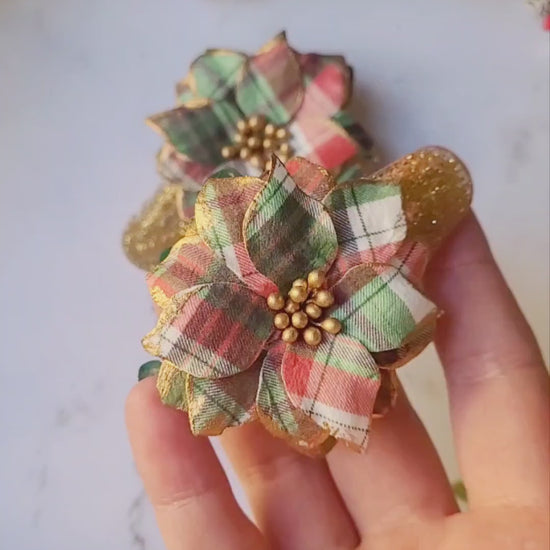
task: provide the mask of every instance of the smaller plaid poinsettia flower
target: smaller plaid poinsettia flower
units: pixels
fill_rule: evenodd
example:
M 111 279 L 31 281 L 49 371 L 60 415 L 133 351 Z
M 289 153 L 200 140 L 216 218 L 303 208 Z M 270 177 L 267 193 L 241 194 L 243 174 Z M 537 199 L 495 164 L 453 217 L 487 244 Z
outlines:
M 343 109 L 350 98 L 352 85 L 351 70 L 342 57 L 314 54 L 300 54 L 289 46 L 284 32 L 265 45 L 253 56 L 230 50 L 209 50 L 193 62 L 188 75 L 177 87 L 179 105 L 174 109 L 152 116 L 148 122 L 168 140 L 158 156 L 159 173 L 168 181 L 179 182 L 190 192 L 199 191 L 206 178 L 229 161 L 237 161 L 243 174 L 257 175 L 269 168 L 273 152 L 284 162 L 294 155 L 304 157 L 338 174 L 347 163 L 359 155 L 367 158 L 371 153 L 372 141 Z
M 420 352 L 430 340 L 438 309 L 417 289 L 427 252 L 466 212 L 471 194 L 468 172 L 453 154 L 433 147 L 411 155 L 369 178 L 337 185 L 325 169 L 298 158 L 285 165 L 276 157 L 270 171 L 263 178 L 243 177 L 211 178 L 200 192 L 195 208 L 195 225 L 148 278 L 153 298 L 160 308 L 159 324 L 143 339 L 146 349 L 163 360 L 158 383 L 163 401 L 187 410 L 194 433 L 211 435 L 257 418 L 271 431 L 307 453 L 325 453 L 336 439 L 362 451 L 366 446 L 372 416 L 393 400 L 395 379 L 390 372 Z M 452 198 L 453 212 L 446 211 Z

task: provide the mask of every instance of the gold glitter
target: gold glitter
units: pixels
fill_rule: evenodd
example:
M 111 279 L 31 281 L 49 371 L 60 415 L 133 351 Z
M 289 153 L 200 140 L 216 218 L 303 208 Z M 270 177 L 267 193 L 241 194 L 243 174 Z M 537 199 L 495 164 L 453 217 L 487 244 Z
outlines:
M 123 248 L 130 261 L 140 268 L 149 270 L 159 263 L 161 253 L 172 246 L 184 233 L 190 222 L 183 219 L 182 205 L 184 192 L 181 186 L 177 184 L 169 184 L 160 188 L 150 201 L 144 207 L 141 213 L 130 221 L 123 235 Z

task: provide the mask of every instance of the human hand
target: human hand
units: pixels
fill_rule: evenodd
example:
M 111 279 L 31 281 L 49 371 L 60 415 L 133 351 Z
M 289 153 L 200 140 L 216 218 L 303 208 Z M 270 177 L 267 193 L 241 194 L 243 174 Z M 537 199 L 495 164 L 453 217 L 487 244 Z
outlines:
M 127 424 L 135 459 L 169 550 L 354 550 L 547 550 L 549 546 L 549 392 L 547 373 L 533 335 L 500 273 L 477 222 L 471 215 L 433 260 L 428 272 L 426 293 L 446 312 L 438 326 L 435 343 L 445 369 L 457 457 L 469 498 L 469 511 L 459 512 L 444 470 L 428 435 L 401 390 L 395 409 L 382 419 L 375 421 L 367 454 L 359 455 L 338 446 L 323 460 L 314 460 L 296 453 L 255 423 L 226 431 L 220 438 L 246 492 L 256 521 L 254 525 L 237 505 L 224 473 L 208 440 L 191 435 L 185 413 L 161 405 L 153 379 L 145 379 L 132 389 L 127 402 Z

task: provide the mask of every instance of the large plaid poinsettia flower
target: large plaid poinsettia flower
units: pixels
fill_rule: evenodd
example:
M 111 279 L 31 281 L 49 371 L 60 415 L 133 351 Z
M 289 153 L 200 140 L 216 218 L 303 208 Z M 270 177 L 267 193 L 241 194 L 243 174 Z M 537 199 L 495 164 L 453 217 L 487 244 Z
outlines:
M 417 290 L 427 253 L 466 212 L 472 194 L 467 171 L 454 155 L 444 149 L 430 148 L 411 155 L 370 177 L 337 185 L 328 171 L 303 159 L 293 159 L 285 165 L 275 157 L 271 170 L 262 178 L 235 176 L 208 180 L 199 195 L 195 208 L 195 224 L 148 277 L 151 293 L 160 310 L 158 325 L 143 339 L 145 349 L 162 359 L 158 385 L 163 401 L 188 411 L 192 431 L 197 434 L 211 435 L 257 418 L 272 432 L 309 454 L 324 454 L 337 439 L 361 451 L 366 446 L 371 420 L 379 402 L 393 397 L 393 370 L 420 352 L 431 339 L 438 309 Z
M 289 46 L 285 34 L 281 33 L 265 45 L 253 56 L 230 50 L 209 50 L 193 62 L 188 75 L 177 85 L 178 107 L 151 117 L 148 122 L 168 140 L 158 156 L 158 169 L 164 179 L 182 184 L 187 191 L 187 199 L 200 189 L 206 178 L 230 160 L 238 160 L 244 174 L 257 175 L 268 166 L 274 152 L 284 161 L 292 155 L 301 156 L 330 170 L 337 176 L 350 177 L 352 168 L 342 171 L 347 163 L 358 156 L 369 157 L 373 142 L 343 109 L 350 98 L 352 85 L 351 70 L 342 56 L 298 53 Z

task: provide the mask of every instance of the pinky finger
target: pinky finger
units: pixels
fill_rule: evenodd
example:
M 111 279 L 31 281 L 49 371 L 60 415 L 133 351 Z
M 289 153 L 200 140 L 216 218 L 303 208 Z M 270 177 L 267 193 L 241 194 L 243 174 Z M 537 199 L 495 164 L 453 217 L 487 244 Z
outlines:
M 223 548 L 229 550 L 261 550 L 267 547 L 260 533 L 244 514 L 235 500 L 225 474 L 208 440 L 194 437 L 190 432 L 185 414 L 162 405 L 156 391 L 154 379 L 148 378 L 136 385 L 130 392 L 126 406 L 127 427 L 136 464 L 149 497 L 155 509 L 157 520 L 168 550 L 186 550 L 200 548 L 205 550 Z

